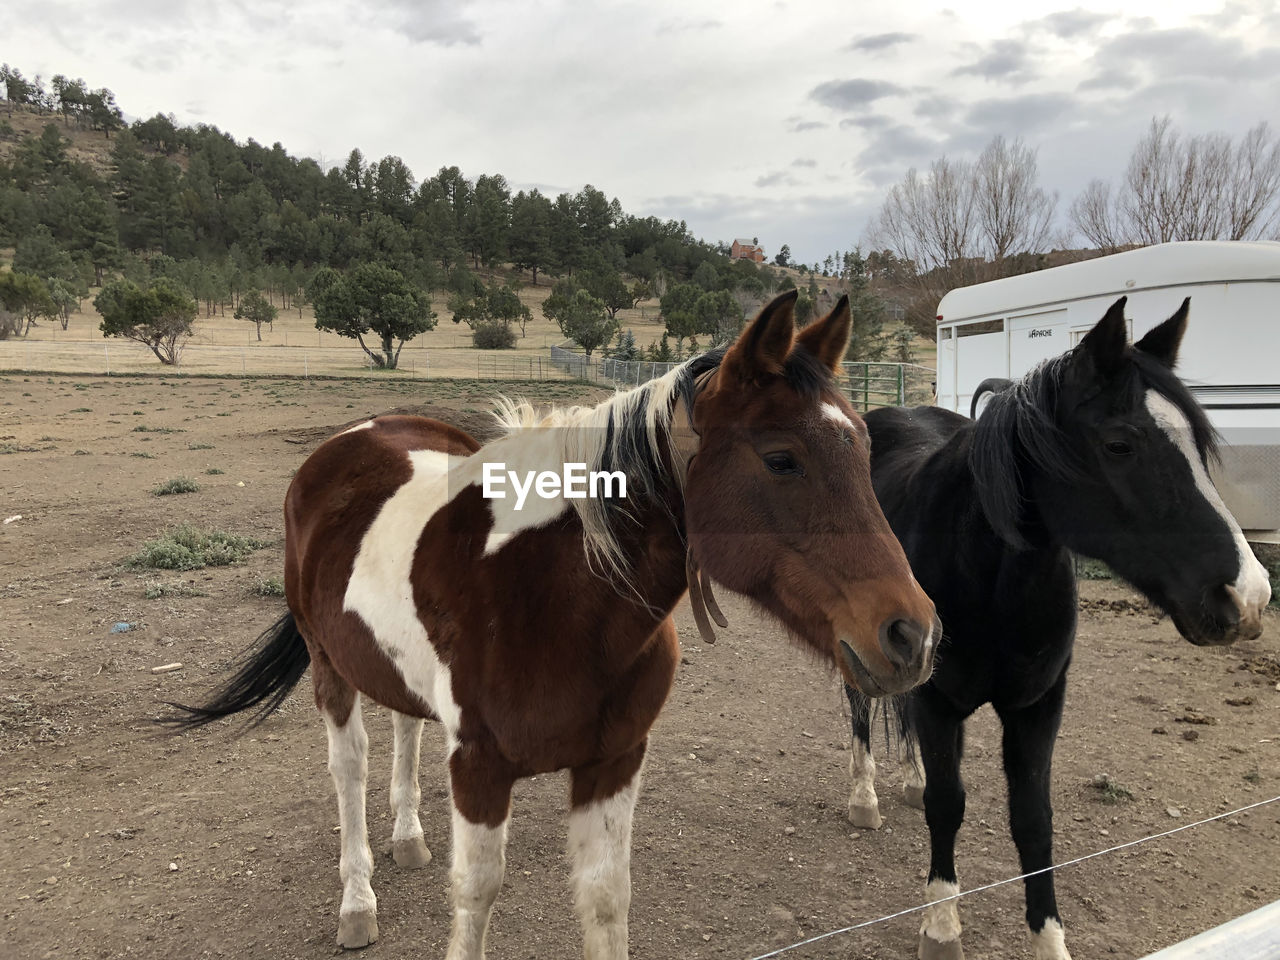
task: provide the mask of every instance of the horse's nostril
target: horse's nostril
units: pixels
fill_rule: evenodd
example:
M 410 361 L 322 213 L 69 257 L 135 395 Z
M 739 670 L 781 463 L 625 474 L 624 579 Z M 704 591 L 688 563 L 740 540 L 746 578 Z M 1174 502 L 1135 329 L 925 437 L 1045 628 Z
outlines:
M 880 645 L 887 659 L 896 667 L 907 667 L 918 658 L 928 633 L 927 629 L 921 624 L 911 619 L 897 618 L 885 622 L 880 628 Z

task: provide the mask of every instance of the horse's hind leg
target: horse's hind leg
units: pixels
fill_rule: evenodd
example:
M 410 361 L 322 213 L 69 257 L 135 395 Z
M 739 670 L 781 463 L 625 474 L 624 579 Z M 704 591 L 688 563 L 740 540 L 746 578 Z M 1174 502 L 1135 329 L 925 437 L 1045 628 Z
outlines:
M 419 813 L 421 794 L 419 782 L 419 761 L 424 720 L 393 711 L 394 749 L 390 800 L 394 821 L 392 840 L 392 854 L 396 863 L 403 868 L 421 868 L 431 860 L 431 854 L 425 843 Z
M 852 740 L 850 768 L 851 790 L 848 802 L 848 818 L 854 826 L 867 829 L 878 829 L 882 823 L 875 786 L 876 763 L 870 749 L 870 718 L 872 701 L 862 694 L 855 691 L 846 684 L 844 688 L 851 707 L 853 736 Z
M 571 808 L 568 836 L 576 909 L 582 924 L 585 960 L 626 960 L 628 953 L 628 918 L 631 895 L 630 880 L 631 829 L 645 747 L 641 746 L 627 755 L 606 763 L 572 770 Z
M 370 882 L 374 866 L 367 835 L 366 798 L 368 738 L 363 725 L 359 695 L 339 678 L 325 658 L 313 656 L 317 701 L 326 722 L 329 746 L 329 766 L 338 798 L 341 840 L 340 875 L 343 885 L 337 941 L 344 949 L 366 946 L 379 938 L 376 914 L 377 902 Z
M 898 745 L 898 757 L 903 776 L 903 800 L 909 806 L 924 810 L 925 775 L 914 731 L 910 727 L 904 710 L 900 708 L 899 714 L 900 726 Z

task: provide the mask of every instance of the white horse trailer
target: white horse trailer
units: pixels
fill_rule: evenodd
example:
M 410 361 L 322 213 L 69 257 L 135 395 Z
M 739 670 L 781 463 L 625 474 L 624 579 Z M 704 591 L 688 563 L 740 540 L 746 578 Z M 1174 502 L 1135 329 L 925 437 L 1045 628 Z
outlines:
M 938 303 L 937 404 L 968 415 L 975 387 L 988 377 L 1019 378 L 1041 361 L 1074 346 L 1120 296 L 1126 296 L 1130 338 L 1136 340 L 1173 313 L 1186 296 L 1191 298 L 1189 327 L 1179 354 L 1178 373 L 1207 411 L 1225 444 L 1214 478 L 1226 504 L 1252 540 L 1280 541 L 1280 242 L 1189 241 L 1163 244 L 953 290 Z

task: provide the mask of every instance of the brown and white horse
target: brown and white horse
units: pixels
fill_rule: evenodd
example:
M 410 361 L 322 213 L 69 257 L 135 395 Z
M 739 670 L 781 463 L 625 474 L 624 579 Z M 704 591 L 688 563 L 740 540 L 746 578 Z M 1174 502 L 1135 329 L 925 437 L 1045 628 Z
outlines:
M 617 960 L 626 956 L 631 822 L 649 730 L 669 692 L 680 656 L 671 613 L 689 584 L 703 625 L 707 574 L 781 620 L 793 638 L 839 668 L 845 679 L 873 697 L 903 691 L 929 677 L 937 630 L 934 606 L 917 583 L 872 494 L 866 428 L 832 382 L 851 327 L 847 301 L 796 336 L 790 293 L 770 303 L 727 351 L 690 360 L 668 375 L 594 407 L 558 411 L 538 421 L 526 404 L 504 408 L 505 435 L 482 448 L 468 435 L 435 420 L 395 415 L 364 422 L 327 441 L 299 469 L 285 500 L 287 613 L 213 701 L 174 720 L 187 728 L 255 707 L 260 719 L 277 707 L 310 664 L 317 705 L 326 722 L 341 825 L 339 944 L 355 948 L 378 936 L 365 812 L 367 744 L 360 708 L 362 694 L 394 711 L 393 856 L 401 866 L 421 866 L 430 859 L 419 820 L 418 756 L 424 717 L 444 724 L 453 815 L 451 960 L 479 960 L 501 878 L 512 787 L 518 778 L 567 768 L 571 775 L 569 851 L 587 958 Z M 576 497 L 542 480 L 523 499 L 485 478 L 565 472 L 568 463 L 626 478 L 626 498 Z

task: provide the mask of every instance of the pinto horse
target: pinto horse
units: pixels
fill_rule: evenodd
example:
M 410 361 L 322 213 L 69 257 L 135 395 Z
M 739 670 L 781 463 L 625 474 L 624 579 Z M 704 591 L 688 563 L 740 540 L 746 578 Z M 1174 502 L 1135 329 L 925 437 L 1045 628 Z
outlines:
M 1102 560 L 1169 615 L 1182 635 L 1196 645 L 1217 645 L 1257 637 L 1270 592 L 1268 577 L 1211 483 L 1205 466 L 1214 453 L 1214 433 L 1202 410 L 1172 371 L 1187 322 L 1189 302 L 1131 347 L 1126 343 L 1125 298 L 1118 300 L 1078 346 L 994 393 L 977 422 L 939 408 L 882 409 L 865 416 L 873 443 L 872 476 L 878 498 L 921 583 L 935 600 L 945 629 L 932 679 L 897 703 L 908 805 L 923 806 L 932 844 L 926 896 L 930 902 L 958 894 L 953 845 L 963 818 L 966 797 L 959 773 L 965 719 L 986 702 L 992 703 L 1002 723 L 1011 830 L 1024 874 L 1053 864 L 1050 774 L 1076 626 L 1076 583 L 1070 551 Z M 854 714 L 849 817 L 857 827 L 880 826 L 870 745 L 869 701 L 862 693 L 846 687 Z M 1026 917 L 1037 960 L 1069 960 L 1050 871 L 1025 879 Z M 955 900 L 925 910 L 918 949 L 922 960 L 959 960 L 961 926 Z
M 665 376 L 591 408 L 573 408 L 537 420 L 528 405 L 506 406 L 504 436 L 485 446 L 441 422 L 394 415 L 361 423 L 324 443 L 298 470 L 285 501 L 287 615 L 266 633 L 244 667 L 211 702 L 174 719 L 188 727 L 254 708 L 260 718 L 279 705 L 310 664 L 317 705 L 326 723 L 341 826 L 339 945 L 360 948 L 379 936 L 365 813 L 367 739 L 361 718 L 362 695 L 394 711 L 393 857 L 400 866 L 419 867 L 430 859 L 419 820 L 418 754 L 424 718 L 444 725 L 452 809 L 452 926 L 448 960 L 479 960 L 502 876 L 512 789 L 516 779 L 563 769 L 570 770 L 569 852 L 587 959 L 618 960 L 626 957 L 631 823 L 648 733 L 671 688 L 680 653 L 671 614 L 688 585 L 701 626 L 708 605 L 720 620 L 706 577 L 748 597 L 869 696 L 905 691 L 928 677 L 937 628 L 934 606 L 917 583 L 872 493 L 866 429 L 833 381 L 851 329 L 848 302 L 796 335 L 792 293 L 769 303 L 728 350 L 693 359 Z M 626 477 L 626 500 L 559 495 L 485 498 L 487 464 L 531 474 L 577 464 Z

